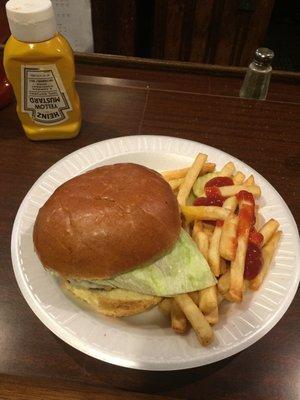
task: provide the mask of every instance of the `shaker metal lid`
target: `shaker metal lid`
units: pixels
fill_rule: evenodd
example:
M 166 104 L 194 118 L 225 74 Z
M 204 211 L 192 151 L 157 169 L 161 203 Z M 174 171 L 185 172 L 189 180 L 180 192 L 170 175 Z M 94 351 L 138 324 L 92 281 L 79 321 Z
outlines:
M 271 66 L 274 56 L 274 52 L 270 49 L 263 47 L 256 49 L 255 54 L 254 61 L 261 66 Z

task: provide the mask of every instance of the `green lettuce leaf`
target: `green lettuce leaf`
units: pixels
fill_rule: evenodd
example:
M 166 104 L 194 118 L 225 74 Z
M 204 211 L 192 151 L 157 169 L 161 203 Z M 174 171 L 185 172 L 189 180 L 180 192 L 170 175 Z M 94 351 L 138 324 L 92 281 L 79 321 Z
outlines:
M 207 262 L 189 235 L 182 229 L 180 236 L 178 240 L 171 251 L 155 262 L 150 265 L 144 266 L 116 276 L 114 278 L 103 280 L 95 280 L 73 281 L 70 283 L 86 287 L 95 288 L 118 288 L 130 290 L 144 294 L 160 296 L 166 297 L 198 290 L 214 285 L 216 282 Z

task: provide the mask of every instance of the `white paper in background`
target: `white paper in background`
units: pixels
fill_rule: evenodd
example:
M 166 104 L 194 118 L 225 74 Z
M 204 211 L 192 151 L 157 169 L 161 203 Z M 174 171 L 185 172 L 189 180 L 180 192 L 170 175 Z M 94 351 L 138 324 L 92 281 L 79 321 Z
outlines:
M 52 0 L 59 32 L 66 37 L 74 51 L 83 52 L 93 52 L 93 33 L 92 28 L 91 7 L 90 0 Z

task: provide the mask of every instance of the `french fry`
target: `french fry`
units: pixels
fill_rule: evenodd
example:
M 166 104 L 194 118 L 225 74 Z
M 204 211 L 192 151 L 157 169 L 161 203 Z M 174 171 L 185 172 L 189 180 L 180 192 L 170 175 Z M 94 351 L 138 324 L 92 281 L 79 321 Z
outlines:
M 177 179 L 180 179 L 185 177 L 190 167 L 186 167 L 184 168 L 175 170 L 165 171 L 161 172 L 162 177 L 166 180 L 169 181 Z
M 191 230 L 190 221 L 188 219 L 184 219 L 182 222 L 182 227 L 189 235 L 190 233 L 190 228 Z
M 228 290 L 222 295 L 224 299 L 230 302 L 236 302 L 236 298 L 231 295 L 230 291 Z M 243 294 L 249 287 L 249 281 L 244 279 L 243 282 Z M 229 289 L 230 281 L 229 282 L 228 289 Z M 224 284 L 224 288 L 225 290 L 225 286 Z
M 217 301 L 217 290 L 216 285 L 203 289 L 199 292 L 200 297 L 199 302 L 199 307 L 201 311 L 205 314 L 209 313 L 216 308 L 218 304 Z
M 277 230 L 279 226 L 279 222 L 274 219 L 271 219 L 265 223 L 261 228 L 259 231 L 263 236 L 263 239 L 262 246 L 266 245 L 271 238 L 272 238 L 274 234 Z
M 228 270 L 228 267 L 225 259 L 221 257 L 220 260 L 220 275 L 221 275 L 225 274 Z
M 190 167 L 186 167 L 181 169 L 166 171 L 161 172 L 161 174 L 165 180 L 169 181 L 174 180 L 180 179 L 185 177 Z M 203 166 L 202 171 L 201 169 L 201 174 L 205 174 L 209 172 L 213 172 L 215 168 L 215 163 L 206 162 Z
M 170 315 L 171 312 L 172 300 L 171 298 L 164 298 L 158 305 L 158 307 L 162 313 L 166 315 Z
M 208 258 L 208 254 L 209 242 L 208 236 L 203 231 L 203 225 L 201 221 L 195 221 L 193 228 L 192 235 L 193 240 L 194 240 L 197 245 L 198 248 L 207 261 Z
M 209 230 L 204 227 L 203 229 L 203 233 L 205 233 L 208 239 L 208 246 L 210 243 L 213 232 Z
M 231 162 L 227 162 L 223 167 L 220 172 L 220 176 L 226 177 L 230 177 L 234 174 L 235 168 L 234 164 Z
M 171 323 L 173 330 L 180 334 L 182 334 L 186 332 L 187 326 L 187 320 L 184 313 L 175 300 L 176 299 L 172 299 L 171 312 Z M 193 302 L 191 299 L 190 300 Z
M 225 259 L 230 261 L 234 260 L 236 252 L 237 244 L 237 236 L 238 220 L 238 216 L 234 214 L 230 214 L 225 220 L 223 225 L 222 230 L 220 241 L 220 246 L 219 248 L 221 257 Z
M 219 293 L 222 295 L 223 295 L 228 292 L 230 285 L 230 270 L 227 272 L 219 278 L 217 285 Z
M 210 241 L 210 243 L 208 251 L 208 261 L 211 269 L 214 275 L 217 277 L 220 275 L 220 256 L 219 247 L 222 230 L 222 227 L 217 224 L 214 231 Z
M 233 181 L 235 185 L 240 185 L 244 182 L 245 176 L 241 171 L 237 171 L 235 175 L 233 177 Z
M 217 278 L 220 274 L 220 241 L 223 228 L 221 224 L 217 222 L 213 233 L 211 238 L 210 243 L 208 254 L 208 261 L 212 271 Z M 237 200 L 235 196 L 229 198 L 224 201 L 223 208 L 230 212 L 234 212 L 237 205 Z M 228 217 L 224 220 L 226 221 Z
M 219 317 L 218 307 L 217 307 L 214 309 L 209 313 L 205 314 L 205 317 L 207 321 L 210 325 L 214 325 L 218 323 Z
M 253 222 L 255 210 L 254 211 L 255 206 L 250 199 L 243 197 L 239 202 L 239 216 L 238 229 L 237 248 L 234 260 L 231 261 L 230 276 L 230 286 L 229 293 L 233 299 L 237 302 L 242 301 L 243 292 L 243 288 L 244 272 L 246 255 L 248 243 L 249 233 Z
M 216 206 L 187 206 L 181 205 L 181 210 L 183 214 L 187 219 L 191 221 L 194 220 L 224 220 L 230 213 L 229 211 L 223 208 Z
M 205 174 L 208 173 L 213 172 L 215 169 L 216 165 L 215 163 L 207 162 L 206 162 L 203 167 L 201 171 L 200 172 L 200 176 Z
M 223 294 L 224 301 L 225 300 L 231 302 L 237 302 L 234 300 L 236 299 L 232 297 L 229 291 Z
M 182 183 L 184 178 L 179 178 L 177 179 L 176 179 L 168 181 L 168 182 L 172 189 L 174 191 L 179 188 Z
M 196 241 L 196 238 L 199 232 L 203 230 L 203 223 L 200 221 L 195 221 L 193 226 L 192 235 L 193 240 Z
M 249 282 L 249 288 L 252 290 L 258 290 L 262 283 L 269 269 L 271 262 L 279 241 L 282 234 L 281 230 L 276 232 L 274 233 L 272 237 L 266 244 L 262 249 L 263 265 L 261 270 L 257 276 Z
M 213 340 L 214 334 L 213 336 L 213 331 L 211 327 L 200 310 L 194 303 L 192 299 L 186 294 L 180 294 L 175 297 L 175 301 L 180 307 L 191 324 L 196 334 L 198 339 L 203 346 L 210 344 Z
M 259 186 L 255 185 L 245 186 L 247 185 L 232 185 L 230 186 L 224 186 L 219 188 L 219 189 L 221 196 L 225 197 L 229 197 L 233 196 L 237 194 L 241 191 L 244 190 L 249 192 L 253 194 L 254 197 L 260 197 L 261 193 L 261 190 Z
M 211 235 L 212 235 L 213 232 L 215 227 L 213 227 L 215 226 L 204 222 L 202 222 L 202 229 L 206 234 Z
M 243 185 L 250 186 L 255 185 L 255 183 L 253 175 L 251 175 L 244 181 Z
M 196 291 L 188 293 L 191 298 L 196 305 L 198 306 L 199 304 L 199 291 Z
M 237 248 L 235 259 L 231 263 L 230 273 L 231 275 L 229 292 L 232 298 L 237 302 L 241 302 L 243 293 L 243 280 L 245 261 L 246 254 L 247 250 L 248 238 L 242 237 L 238 237 Z
M 232 213 L 236 210 L 238 203 L 236 196 L 233 196 L 226 199 L 223 204 L 223 208 L 227 209 L 228 210 Z
M 255 208 L 255 214 L 256 220 L 255 225 L 257 229 L 256 229 L 258 232 L 265 223 L 265 220 L 263 216 L 259 213 L 259 208 L 257 205 Z M 259 227 L 261 228 L 258 228 Z
M 195 241 L 199 250 L 202 254 L 206 260 L 208 260 L 209 242 L 208 236 L 203 231 L 199 231 L 195 237 Z
M 211 238 L 214 230 L 214 226 L 213 225 L 202 222 L 202 228 L 203 232 L 207 235 L 209 243 L 210 243 Z
M 187 199 L 195 181 L 197 178 L 203 166 L 207 159 L 207 155 L 199 153 L 187 173 L 182 183 L 179 188 L 179 191 L 177 197 L 178 203 L 181 205 L 185 205 Z
M 222 295 L 221 296 L 220 292 L 217 292 L 217 297 L 218 307 L 224 299 Z

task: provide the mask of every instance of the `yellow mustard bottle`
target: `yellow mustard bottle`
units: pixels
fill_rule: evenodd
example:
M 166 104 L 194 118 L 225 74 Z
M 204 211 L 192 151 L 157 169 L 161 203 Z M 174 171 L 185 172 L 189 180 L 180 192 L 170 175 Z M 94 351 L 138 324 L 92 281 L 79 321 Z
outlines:
M 9 0 L 6 4 L 6 10 L 11 32 L 11 36 L 5 45 L 4 54 L 4 66 L 7 76 L 13 87 L 17 102 L 17 113 L 27 137 L 32 140 L 65 139 L 75 137 L 79 132 L 81 124 L 81 114 L 79 98 L 74 85 L 75 73 L 74 59 L 72 50 L 66 39 L 58 33 L 52 4 L 50 0 Z

